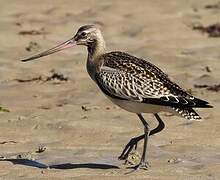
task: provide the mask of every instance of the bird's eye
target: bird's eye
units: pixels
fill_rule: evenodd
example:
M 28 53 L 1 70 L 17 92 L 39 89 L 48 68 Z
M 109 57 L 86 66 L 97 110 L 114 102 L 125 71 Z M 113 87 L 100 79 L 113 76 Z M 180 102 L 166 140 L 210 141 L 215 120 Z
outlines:
M 81 35 L 82 37 L 86 37 L 86 33 L 84 32 L 82 32 Z

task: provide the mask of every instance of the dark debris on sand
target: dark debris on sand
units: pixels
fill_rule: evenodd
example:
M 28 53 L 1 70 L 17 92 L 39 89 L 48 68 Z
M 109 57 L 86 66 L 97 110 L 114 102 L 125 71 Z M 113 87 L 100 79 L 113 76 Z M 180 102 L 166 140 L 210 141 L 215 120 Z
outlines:
M 0 144 L 14 144 L 18 142 L 11 140 L 10 140 L 8 141 L 1 141 Z
M 207 90 L 216 92 L 220 91 L 220 84 L 214 85 L 209 85 L 203 84 L 205 85 L 194 85 L 195 88 L 205 88 Z
M 28 45 L 25 49 L 27 50 L 25 51 L 30 51 L 28 52 L 39 49 L 40 47 L 37 42 L 30 41 Z
M 62 74 L 55 71 L 56 70 L 52 70 L 50 71 L 52 75 L 46 78 L 46 81 L 56 80 L 63 81 L 68 81 L 68 77 L 66 77 Z
M 50 71 L 51 75 L 49 76 L 43 77 L 45 76 L 39 76 L 27 79 L 16 79 L 14 80 L 21 83 L 36 82 L 45 82 L 52 81 L 56 83 L 63 82 L 65 82 L 69 80 L 70 79 L 61 73 L 56 72 L 55 70 L 52 70 Z
M 211 72 L 212 72 L 210 67 L 209 66 L 205 66 L 205 68 L 204 68 L 206 72 L 210 73 Z
M 203 33 L 207 33 L 209 36 L 210 37 L 220 37 L 220 23 L 215 23 L 217 24 L 213 24 L 208 26 L 199 25 L 195 25 L 193 26 L 193 30 L 199 30 Z
M 44 146 L 39 146 L 37 150 L 34 152 L 39 153 L 41 153 L 45 151 L 46 149 L 46 147 Z
M 87 111 L 91 110 L 91 109 L 84 105 L 82 106 L 81 107 L 83 111 Z
M 205 5 L 205 9 L 220 9 L 220 1 L 214 4 L 209 4 Z
M 42 76 L 37 76 L 39 77 L 35 77 L 27 79 L 18 79 L 18 78 L 14 80 L 21 83 L 31 82 L 38 81 L 43 81 L 43 80 Z
M 45 35 L 50 33 L 48 32 L 46 32 L 44 28 L 39 29 L 41 30 L 23 30 L 18 32 L 19 35 Z

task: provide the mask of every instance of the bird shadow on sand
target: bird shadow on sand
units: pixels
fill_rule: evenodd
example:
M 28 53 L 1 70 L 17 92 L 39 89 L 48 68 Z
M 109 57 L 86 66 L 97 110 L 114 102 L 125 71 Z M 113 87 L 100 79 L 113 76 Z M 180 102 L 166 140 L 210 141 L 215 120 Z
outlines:
M 42 169 L 78 169 L 82 168 L 99 169 L 119 169 L 119 167 L 114 165 L 98 163 L 64 163 L 60 164 L 48 165 L 32 160 L 26 159 L 2 159 L 1 161 L 8 161 L 14 163 L 12 164 L 17 164 L 27 166 L 34 167 Z
M 53 165 L 49 166 L 49 168 L 54 169 L 71 169 L 84 168 L 99 169 L 119 169 L 119 167 L 114 165 L 105 164 L 97 163 L 85 163 L 77 164 L 67 163 L 63 163 L 65 164 L 61 164 Z

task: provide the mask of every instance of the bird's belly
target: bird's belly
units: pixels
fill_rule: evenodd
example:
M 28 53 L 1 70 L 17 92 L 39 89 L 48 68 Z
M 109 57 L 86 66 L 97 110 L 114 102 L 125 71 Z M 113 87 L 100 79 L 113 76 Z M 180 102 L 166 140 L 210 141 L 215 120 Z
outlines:
M 132 101 L 116 99 L 117 98 L 112 98 L 108 96 L 107 96 L 111 101 L 123 109 L 124 109 L 130 112 L 137 113 L 158 113 L 162 111 L 168 111 L 172 110 L 168 107 L 167 107 L 156 105 L 149 104 L 136 102 Z

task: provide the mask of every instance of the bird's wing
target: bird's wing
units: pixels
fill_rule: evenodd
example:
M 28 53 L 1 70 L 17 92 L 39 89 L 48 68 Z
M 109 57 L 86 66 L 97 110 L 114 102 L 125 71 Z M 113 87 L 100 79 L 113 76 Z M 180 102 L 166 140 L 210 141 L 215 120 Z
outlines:
M 173 95 L 168 89 L 164 89 L 162 83 L 156 82 L 156 83 L 146 79 L 140 79 L 135 77 L 131 74 L 119 71 L 102 69 L 99 73 L 96 74 L 96 80 L 98 85 L 103 92 L 110 97 L 119 99 L 124 100 L 134 101 L 142 103 L 147 103 L 151 104 L 167 106 L 176 107 L 199 107 L 202 100 L 199 100 L 195 98 L 191 99 L 186 97 Z
M 142 103 L 148 103 L 158 105 L 177 107 L 205 107 L 209 106 L 207 102 L 196 98 L 190 95 L 176 84 L 171 81 L 166 74 L 161 71 L 160 69 L 144 60 L 136 58 L 125 53 L 117 52 L 112 52 L 111 54 L 107 54 L 107 57 L 104 57 L 105 59 L 104 63 L 96 75 L 96 80 L 98 85 L 102 90 L 103 92 L 111 97 L 121 99 L 135 101 Z
M 167 74 L 166 74 L 160 69 L 156 66 L 151 63 L 150 62 L 143 59 L 132 56 L 126 53 L 122 52 L 114 51 L 116 52 L 112 52 L 105 54 L 103 58 L 105 59 L 103 66 L 103 67 L 107 67 L 119 70 L 125 72 L 127 72 L 139 78 L 143 78 L 148 79 L 150 78 L 155 81 L 161 82 L 163 83 L 163 87 L 168 89 L 172 94 L 184 96 L 191 96 L 184 90 L 175 83 L 170 80 Z

